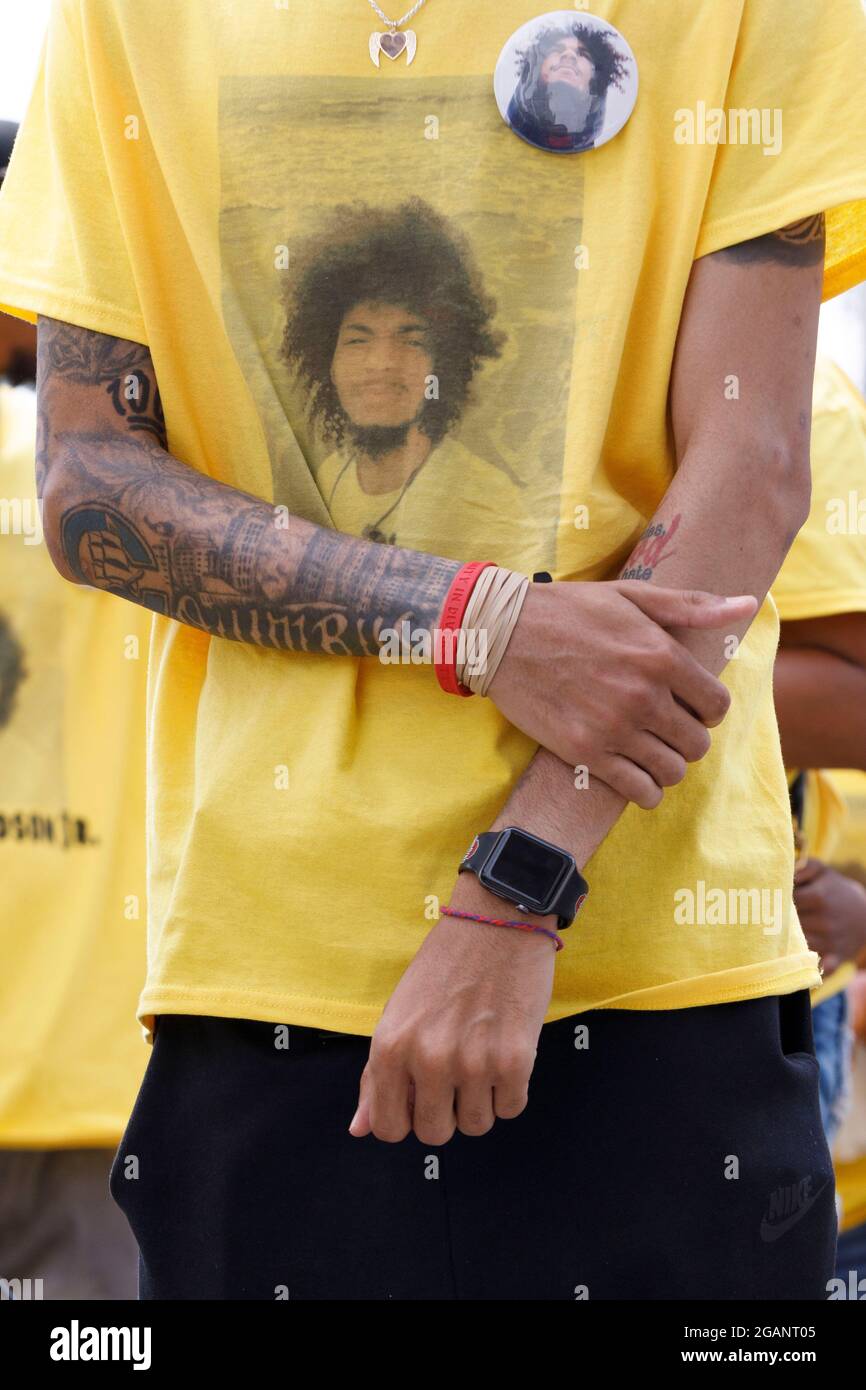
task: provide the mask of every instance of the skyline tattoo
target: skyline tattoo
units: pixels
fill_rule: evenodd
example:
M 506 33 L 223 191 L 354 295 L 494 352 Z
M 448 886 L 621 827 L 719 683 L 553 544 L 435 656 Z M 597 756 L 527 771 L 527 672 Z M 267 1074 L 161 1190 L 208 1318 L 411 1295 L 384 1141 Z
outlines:
M 55 468 L 62 475 L 61 508 L 47 519 L 46 536 L 72 577 L 214 635 L 273 649 L 360 656 L 377 656 L 381 629 L 397 628 L 404 621 L 432 631 L 459 562 L 355 538 L 291 516 L 280 525 L 281 508 L 201 474 L 168 454 L 154 370 L 147 347 L 39 318 L 39 465 L 42 483 Z M 65 392 L 81 415 L 81 388 L 107 396 L 119 421 L 84 430 L 51 428 L 53 415 L 61 412 Z M 94 400 L 93 416 L 105 419 L 105 406 Z

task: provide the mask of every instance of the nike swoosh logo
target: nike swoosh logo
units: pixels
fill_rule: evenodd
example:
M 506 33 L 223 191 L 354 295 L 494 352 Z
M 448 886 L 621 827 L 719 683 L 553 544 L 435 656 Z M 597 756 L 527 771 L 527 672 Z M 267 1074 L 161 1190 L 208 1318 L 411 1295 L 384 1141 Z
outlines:
M 765 1216 L 762 1220 L 760 1231 L 761 1239 L 767 1243 L 777 1240 L 795 1225 L 811 1208 L 828 1185 L 826 1182 L 810 1199 L 783 1221 L 776 1223 L 770 1224 Z

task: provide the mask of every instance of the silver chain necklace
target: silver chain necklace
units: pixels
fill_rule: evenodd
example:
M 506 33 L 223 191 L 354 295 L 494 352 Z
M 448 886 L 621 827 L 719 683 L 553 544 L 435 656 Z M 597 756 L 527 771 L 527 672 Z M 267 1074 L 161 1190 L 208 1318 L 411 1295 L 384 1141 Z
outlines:
M 407 66 L 413 61 L 417 46 L 417 39 L 413 30 L 398 32 L 421 8 L 426 0 L 419 0 L 398 20 L 391 20 L 374 0 L 367 0 L 371 7 L 388 27 L 388 33 L 374 32 L 370 35 L 369 45 L 370 57 L 375 66 L 379 67 L 380 52 L 394 61 L 405 49 L 407 56 Z

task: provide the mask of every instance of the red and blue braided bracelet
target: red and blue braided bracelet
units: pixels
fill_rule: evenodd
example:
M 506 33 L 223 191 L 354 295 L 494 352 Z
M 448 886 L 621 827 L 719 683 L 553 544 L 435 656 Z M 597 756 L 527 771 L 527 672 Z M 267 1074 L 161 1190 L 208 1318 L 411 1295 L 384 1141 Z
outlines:
M 540 933 L 554 941 L 557 951 L 562 949 L 565 943 L 557 932 L 544 926 L 517 921 L 493 918 L 485 915 L 469 913 L 446 907 L 440 907 L 440 915 L 503 927 L 509 927 L 524 931 Z

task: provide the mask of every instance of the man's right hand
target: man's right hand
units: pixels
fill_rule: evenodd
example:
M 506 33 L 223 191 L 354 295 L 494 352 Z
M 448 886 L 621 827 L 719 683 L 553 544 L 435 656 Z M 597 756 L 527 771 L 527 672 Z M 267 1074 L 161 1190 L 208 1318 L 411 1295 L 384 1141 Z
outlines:
M 720 724 L 730 705 L 729 692 L 665 629 L 672 628 L 725 629 L 752 618 L 758 606 L 754 597 L 723 598 L 703 592 L 666 589 L 640 581 L 533 584 L 488 694 L 508 720 L 572 766 L 583 766 L 624 797 L 648 810 L 660 804 L 664 788 L 681 782 L 689 764 L 702 758 L 710 748 L 708 729 Z

